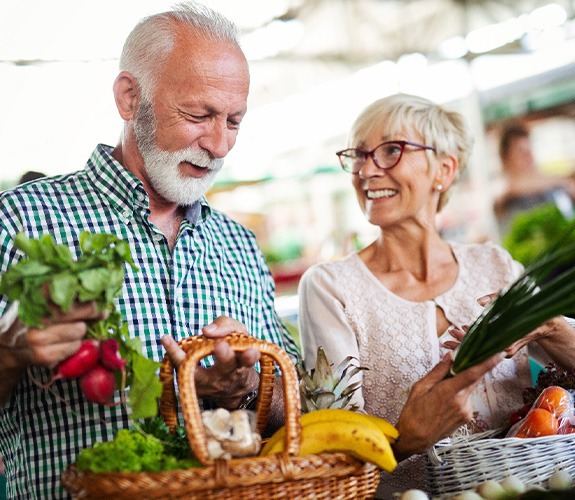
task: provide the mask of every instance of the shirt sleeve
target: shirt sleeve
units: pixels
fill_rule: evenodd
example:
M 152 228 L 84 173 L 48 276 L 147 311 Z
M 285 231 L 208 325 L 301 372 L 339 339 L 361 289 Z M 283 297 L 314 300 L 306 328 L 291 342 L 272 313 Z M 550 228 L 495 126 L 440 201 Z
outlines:
M 359 360 L 359 350 L 355 334 L 346 315 L 344 299 L 340 294 L 337 283 L 323 268 L 317 266 L 308 270 L 301 278 L 298 291 L 299 297 L 299 316 L 298 320 L 304 361 L 307 372 L 315 367 L 318 347 L 321 345 L 334 370 L 346 357 L 351 356 Z M 365 408 L 361 387 L 355 392 L 350 404 L 357 404 L 361 412 Z M 362 382 L 361 372 L 349 382 Z

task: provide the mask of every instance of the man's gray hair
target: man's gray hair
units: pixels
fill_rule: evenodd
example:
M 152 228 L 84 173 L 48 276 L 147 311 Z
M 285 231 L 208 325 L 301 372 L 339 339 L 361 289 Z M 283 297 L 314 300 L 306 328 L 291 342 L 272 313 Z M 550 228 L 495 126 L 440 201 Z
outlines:
M 149 16 L 140 20 L 128 36 L 125 42 L 120 59 L 119 69 L 130 73 L 136 78 L 144 99 L 150 101 L 159 70 L 173 48 L 178 29 L 185 29 L 204 37 L 209 40 L 218 41 L 225 41 L 239 48 L 239 41 L 237 29 L 234 23 L 221 14 L 202 4 L 192 1 L 178 3 L 169 11 Z

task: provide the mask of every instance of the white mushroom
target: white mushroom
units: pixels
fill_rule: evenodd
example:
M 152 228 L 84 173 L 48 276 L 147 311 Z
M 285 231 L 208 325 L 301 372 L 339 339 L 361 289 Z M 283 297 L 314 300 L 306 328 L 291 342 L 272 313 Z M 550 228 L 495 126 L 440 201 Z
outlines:
M 246 410 L 238 410 L 230 412 L 222 408 L 210 411 L 204 411 L 201 415 L 206 432 L 209 456 L 213 459 L 220 458 L 226 458 L 255 455 L 259 452 L 261 445 L 261 437 L 258 433 L 254 431 L 255 420 L 253 412 Z

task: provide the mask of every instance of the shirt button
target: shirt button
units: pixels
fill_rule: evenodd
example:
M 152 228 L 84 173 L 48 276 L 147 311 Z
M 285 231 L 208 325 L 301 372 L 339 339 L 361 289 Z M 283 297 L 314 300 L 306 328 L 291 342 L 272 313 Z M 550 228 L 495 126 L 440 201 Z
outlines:
M 157 242 L 158 242 L 162 241 L 163 237 L 163 235 L 159 234 L 155 233 L 157 234 L 154 234 L 153 239 Z
M 143 201 L 144 199 L 144 194 L 140 192 L 138 192 L 137 195 L 137 200 L 139 201 Z

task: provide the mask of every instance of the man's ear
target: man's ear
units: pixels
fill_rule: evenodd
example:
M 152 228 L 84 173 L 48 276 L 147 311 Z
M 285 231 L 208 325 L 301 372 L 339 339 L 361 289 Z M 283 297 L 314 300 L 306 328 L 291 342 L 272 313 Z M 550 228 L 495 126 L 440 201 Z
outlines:
M 456 156 L 451 154 L 449 155 L 444 155 L 439 158 L 439 166 L 436 173 L 435 178 L 435 184 L 443 186 L 443 190 L 447 189 L 453 183 L 456 178 L 459 166 L 458 160 Z
M 113 89 L 116 105 L 120 115 L 126 122 L 134 118 L 140 99 L 140 92 L 135 78 L 131 73 L 124 71 L 117 76 L 114 82 Z

